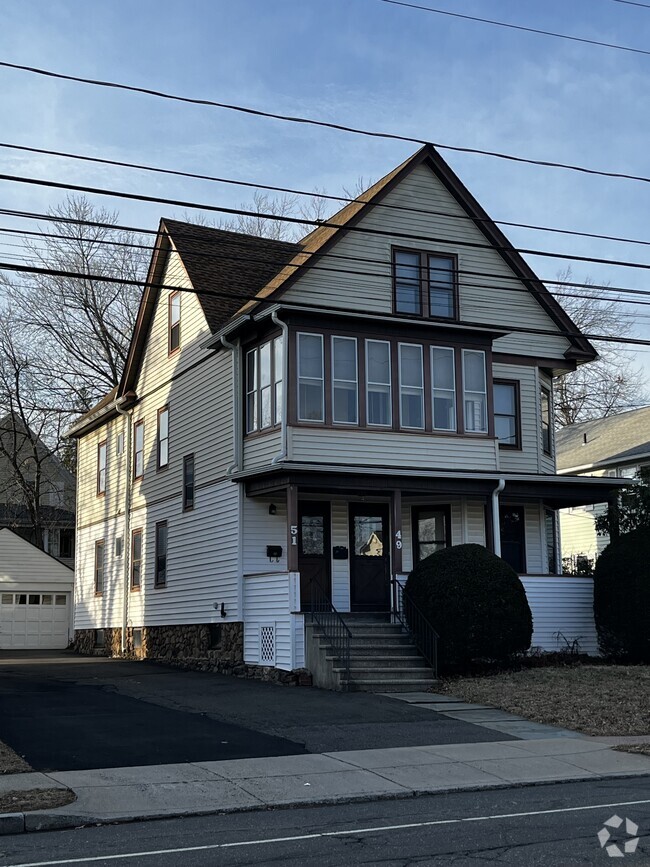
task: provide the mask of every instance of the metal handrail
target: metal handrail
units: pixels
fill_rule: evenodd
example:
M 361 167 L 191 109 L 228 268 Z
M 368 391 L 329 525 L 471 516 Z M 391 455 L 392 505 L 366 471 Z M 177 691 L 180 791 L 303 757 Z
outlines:
M 412 636 L 419 652 L 426 659 L 433 671 L 433 676 L 437 677 L 438 657 L 438 641 L 440 637 L 436 630 L 401 582 L 395 576 L 392 580 L 393 590 L 393 615 L 399 622 Z
M 335 656 L 341 661 L 344 672 L 344 676 L 342 685 L 344 690 L 349 689 L 350 673 L 350 643 L 352 635 L 350 630 L 343 618 L 334 606 L 330 597 L 316 579 L 312 578 L 310 582 L 310 608 L 309 613 L 313 622 L 317 623 L 334 652 Z

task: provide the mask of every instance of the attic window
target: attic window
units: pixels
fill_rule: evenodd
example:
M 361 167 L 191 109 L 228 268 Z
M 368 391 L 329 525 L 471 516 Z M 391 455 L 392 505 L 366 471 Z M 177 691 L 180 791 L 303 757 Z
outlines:
M 168 351 L 170 355 L 180 348 L 180 331 L 181 309 L 181 297 L 180 292 L 174 292 L 169 296 L 168 319 Z
M 393 253 L 394 303 L 394 310 L 397 314 L 437 319 L 457 319 L 457 263 L 456 256 L 401 249 L 395 249 Z

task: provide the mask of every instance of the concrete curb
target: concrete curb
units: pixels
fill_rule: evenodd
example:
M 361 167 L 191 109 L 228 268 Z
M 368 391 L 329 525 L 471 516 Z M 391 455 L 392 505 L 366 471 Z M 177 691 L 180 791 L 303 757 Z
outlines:
M 222 815 L 270 810 L 284 810 L 297 808 L 327 806 L 393 800 L 400 800 L 461 792 L 487 791 L 526 788 L 578 782 L 631 779 L 647 775 L 636 773 L 594 775 L 587 780 L 584 776 L 567 777 L 560 779 L 520 782 L 505 782 L 497 784 L 458 786 L 442 789 L 438 788 L 411 790 L 406 789 L 402 792 L 347 796 L 335 796 L 318 799 L 301 799 L 272 806 L 264 805 L 211 808 L 203 810 L 192 809 L 142 814 L 127 814 L 120 816 L 78 816 L 50 811 L 35 811 L 0 815 L 0 836 L 45 831 L 67 830 L 93 826 L 125 824 L 141 821 L 155 821 L 196 816 Z

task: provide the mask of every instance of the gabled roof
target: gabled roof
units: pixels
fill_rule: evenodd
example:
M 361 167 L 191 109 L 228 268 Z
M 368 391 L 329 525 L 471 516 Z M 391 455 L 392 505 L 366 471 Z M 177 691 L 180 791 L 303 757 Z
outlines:
M 609 466 L 633 461 L 637 458 L 650 458 L 650 406 L 602 418 L 564 427 L 556 433 L 557 466 L 559 471 L 577 468 L 589 468 L 596 465 Z

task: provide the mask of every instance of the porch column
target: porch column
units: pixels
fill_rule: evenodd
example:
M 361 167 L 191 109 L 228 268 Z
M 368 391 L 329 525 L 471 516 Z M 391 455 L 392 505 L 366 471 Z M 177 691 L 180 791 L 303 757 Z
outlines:
M 287 567 L 289 572 L 297 572 L 299 568 L 298 559 L 298 489 L 296 485 L 291 484 L 287 486 L 286 494 L 287 516 Z
M 402 537 L 402 513 L 401 490 L 393 490 L 391 496 L 391 503 L 392 543 L 392 571 L 394 575 L 401 573 L 403 568 L 402 561 L 403 540 Z

